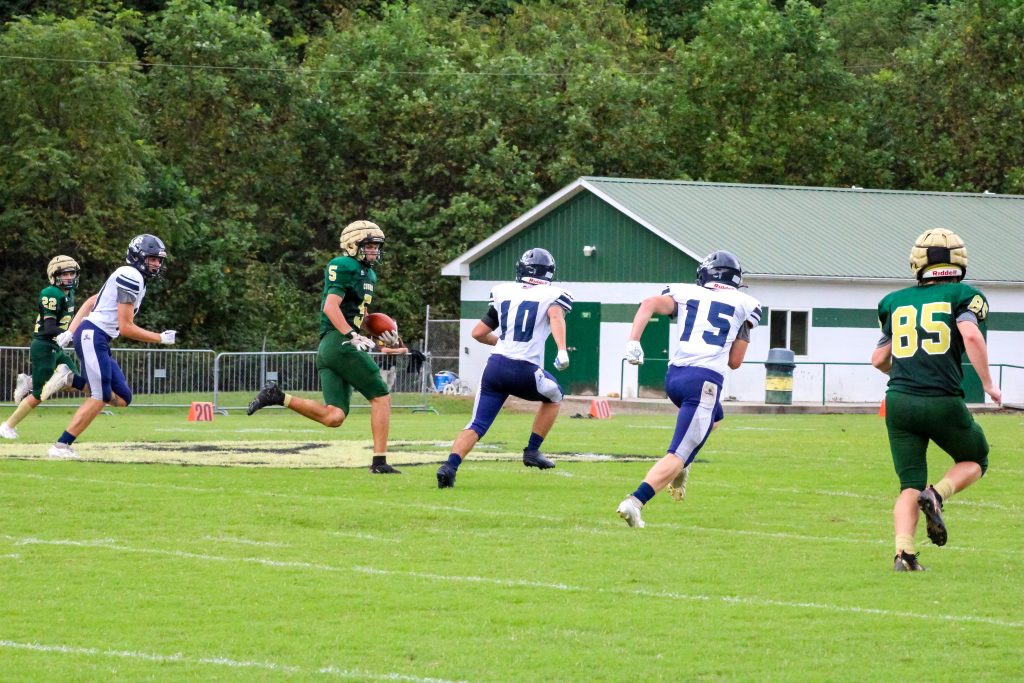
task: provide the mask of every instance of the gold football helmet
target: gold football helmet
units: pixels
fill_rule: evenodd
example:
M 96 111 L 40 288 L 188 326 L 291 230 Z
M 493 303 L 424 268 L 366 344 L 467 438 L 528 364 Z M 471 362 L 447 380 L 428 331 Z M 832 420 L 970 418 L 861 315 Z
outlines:
M 380 246 L 376 262 L 380 262 L 383 256 L 385 237 L 384 232 L 374 223 L 367 220 L 358 220 L 347 225 L 340 234 L 340 247 L 348 255 L 360 261 L 365 265 L 369 265 L 364 249 L 365 244 L 376 244 Z
M 911 251 L 909 262 L 912 272 L 918 280 L 939 277 L 955 277 L 958 281 L 963 279 L 966 273 L 968 259 L 966 245 L 957 234 L 948 229 L 936 228 L 925 231 L 918 237 Z
M 47 276 L 50 283 L 58 287 L 68 290 L 77 287 L 79 280 L 80 266 L 72 257 L 64 255 L 59 255 L 52 258 L 47 267 Z M 60 275 L 69 272 L 74 272 L 74 281 L 69 285 L 64 285 Z

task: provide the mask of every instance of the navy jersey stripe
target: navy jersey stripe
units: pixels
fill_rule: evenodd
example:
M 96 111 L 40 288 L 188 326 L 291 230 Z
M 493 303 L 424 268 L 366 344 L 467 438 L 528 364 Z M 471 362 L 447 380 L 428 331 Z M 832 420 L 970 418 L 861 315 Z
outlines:
M 138 293 L 140 290 L 140 286 L 135 282 L 127 279 L 122 276 L 118 276 L 115 281 L 118 286 L 125 289 L 129 290 L 134 293 Z

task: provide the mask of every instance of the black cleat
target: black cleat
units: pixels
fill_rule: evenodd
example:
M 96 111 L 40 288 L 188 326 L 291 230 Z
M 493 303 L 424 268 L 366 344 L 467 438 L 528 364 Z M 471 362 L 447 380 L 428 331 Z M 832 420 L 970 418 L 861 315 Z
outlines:
M 268 382 L 260 391 L 255 398 L 249 405 L 247 411 L 247 415 L 251 415 L 261 408 L 275 405 L 284 406 L 285 394 L 281 391 L 276 382 Z
M 448 464 L 446 463 L 439 467 L 436 474 L 437 480 L 438 489 L 449 488 L 454 488 L 457 471 Z
M 555 467 L 555 463 L 547 458 L 538 450 L 534 450 L 524 449 L 523 454 L 523 464 L 528 467 L 536 467 L 539 469 L 547 469 Z
M 944 546 L 947 541 L 947 530 L 941 513 L 942 507 L 941 498 L 930 484 L 926 489 L 919 494 L 918 501 L 918 506 L 925 516 L 927 523 L 927 534 L 932 543 L 937 546 Z
M 918 555 L 906 553 L 905 551 L 901 551 L 895 556 L 894 563 L 894 571 L 898 572 L 917 571 L 925 571 L 925 569 L 918 561 Z
M 372 464 L 369 469 L 370 473 L 379 474 L 400 474 L 401 472 L 385 462 L 386 463 Z

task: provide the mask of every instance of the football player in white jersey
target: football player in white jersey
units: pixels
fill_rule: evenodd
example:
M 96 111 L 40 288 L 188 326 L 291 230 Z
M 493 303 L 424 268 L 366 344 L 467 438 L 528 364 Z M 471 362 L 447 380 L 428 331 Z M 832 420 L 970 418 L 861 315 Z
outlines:
M 486 364 L 477 393 L 471 421 L 454 441 L 448 461 L 437 470 L 438 488 L 454 488 L 457 470 L 468 453 L 489 429 L 509 395 L 541 403 L 532 426 L 532 432 L 523 454 L 524 465 L 541 469 L 553 468 L 555 464 L 540 452 L 540 447 L 557 417 L 564 394 L 555 378 L 543 369 L 545 343 L 550 334 L 558 347 L 554 366 L 561 371 L 569 366 L 564 315 L 571 311 L 573 298 L 569 292 L 552 284 L 555 272 L 555 260 L 547 250 L 535 248 L 525 252 L 518 262 L 515 282 L 500 284 L 491 290 L 488 312 L 475 326 L 472 336 L 478 341 L 495 347 Z
M 749 332 L 760 322 L 761 308 L 757 300 L 738 290 L 742 282 L 742 270 L 736 255 L 726 251 L 715 251 L 707 256 L 697 269 L 697 284 L 671 284 L 659 295 L 644 299 L 635 315 L 625 355 L 629 364 L 640 365 L 645 360 L 639 338 L 653 314 L 675 316 L 678 346 L 670 360 L 665 382 L 666 394 L 679 409 L 675 431 L 665 456 L 650 469 L 640 486 L 618 506 L 617 511 L 630 527 L 645 527 L 640 510 L 659 491 L 671 484 L 676 500 L 682 499 L 689 466 L 718 422 L 724 417 L 720 397 L 726 367 L 736 369 L 742 364 L 749 342 Z
M 175 344 L 176 331 L 170 330 L 159 333 L 148 331 L 138 326 L 134 321 L 146 292 L 146 281 L 162 275 L 167 254 L 164 243 L 154 235 L 144 234 L 132 238 L 126 253 L 126 266 L 121 266 L 110 276 L 97 294 L 92 310 L 74 333 L 74 344 L 90 394 L 75 413 L 68 427 L 48 451 L 49 457 L 66 458 L 78 458 L 72 444 L 91 423 L 107 403 L 121 407 L 126 406 L 131 402 L 132 392 L 121 369 L 111 354 L 110 341 L 120 335 L 137 341 L 168 344 Z

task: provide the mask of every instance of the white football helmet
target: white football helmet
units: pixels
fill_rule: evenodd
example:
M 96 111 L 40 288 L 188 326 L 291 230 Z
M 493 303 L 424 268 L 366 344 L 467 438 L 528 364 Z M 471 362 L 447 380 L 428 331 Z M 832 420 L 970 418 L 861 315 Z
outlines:
M 364 247 L 367 244 L 376 244 L 380 246 L 376 262 L 380 262 L 383 258 L 385 235 L 378 225 L 368 220 L 358 220 L 346 226 L 340 234 L 340 247 L 348 255 L 358 260 L 365 265 L 370 265 L 366 258 Z
M 966 274 L 968 257 L 965 243 L 957 234 L 947 229 L 938 228 L 925 231 L 917 239 L 911 251 L 909 262 L 912 272 L 918 280 L 941 277 L 951 277 L 962 280 Z
M 64 255 L 59 255 L 52 258 L 47 267 L 47 276 L 50 283 L 58 287 L 68 290 L 74 289 L 78 285 L 79 281 L 80 266 L 72 257 Z M 69 285 L 64 285 L 60 276 L 68 272 L 74 272 L 74 281 Z

